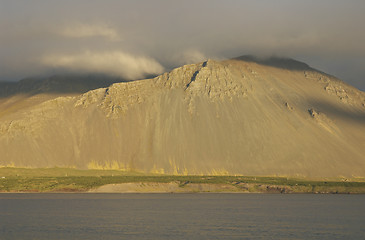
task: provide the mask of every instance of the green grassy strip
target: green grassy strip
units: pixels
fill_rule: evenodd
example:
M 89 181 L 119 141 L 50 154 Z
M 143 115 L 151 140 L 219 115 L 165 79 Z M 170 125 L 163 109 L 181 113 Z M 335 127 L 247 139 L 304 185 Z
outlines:
M 128 172 L 105 170 L 83 170 L 60 168 L 38 169 L 0 168 L 0 192 L 42 192 L 65 191 L 86 191 L 103 185 L 110 184 L 138 182 L 158 182 L 162 183 L 175 182 L 179 182 L 182 187 L 187 184 L 192 183 L 223 184 L 229 184 L 235 186 L 239 189 L 247 190 L 249 192 L 282 192 L 325 193 L 329 192 L 334 193 L 365 193 L 365 182 L 357 181 L 312 181 L 308 180 L 279 177 L 263 177 L 241 176 L 182 176 L 160 175 L 147 175 L 135 172 Z

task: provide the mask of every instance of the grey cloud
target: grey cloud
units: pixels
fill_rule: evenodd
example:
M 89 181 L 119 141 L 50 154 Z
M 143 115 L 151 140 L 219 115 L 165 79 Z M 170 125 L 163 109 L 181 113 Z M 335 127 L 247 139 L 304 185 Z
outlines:
M 202 61 L 207 58 L 230 58 L 246 54 L 286 56 L 301 60 L 316 68 L 338 76 L 359 88 L 365 90 L 365 31 L 363 27 L 365 20 L 365 1 L 353 0 L 351 3 L 337 0 L 309 1 L 282 0 L 274 1 L 268 0 L 256 1 L 252 0 L 242 1 L 231 0 L 223 1 L 215 0 L 157 1 L 115 1 L 111 0 L 101 1 L 86 0 L 74 1 L 12 1 L 0 0 L 0 70 L 2 79 L 8 78 L 14 79 L 41 72 L 65 70 L 66 66 L 56 68 L 36 60 L 41 56 L 77 56 L 88 51 L 96 54 L 117 52 L 126 53 L 137 58 L 142 56 L 159 63 L 167 69 L 196 61 Z M 119 68 L 128 72 L 128 63 L 122 63 L 126 65 Z
M 48 67 L 79 73 L 107 73 L 114 76 L 118 76 L 127 79 L 136 79 L 143 78 L 143 76 L 153 74 L 161 74 L 164 69 L 160 64 L 153 59 L 147 57 L 131 55 L 120 51 L 106 52 L 92 52 L 88 51 L 82 53 L 70 55 L 61 54 L 49 55 L 43 56 L 40 60 L 41 65 Z
M 110 41 L 120 41 L 121 39 L 120 33 L 111 27 L 104 24 L 94 24 L 92 25 L 88 24 L 76 23 L 74 24 L 65 26 L 60 28 L 59 30 L 55 31 L 55 34 L 71 38 L 80 38 L 99 37 L 103 37 Z

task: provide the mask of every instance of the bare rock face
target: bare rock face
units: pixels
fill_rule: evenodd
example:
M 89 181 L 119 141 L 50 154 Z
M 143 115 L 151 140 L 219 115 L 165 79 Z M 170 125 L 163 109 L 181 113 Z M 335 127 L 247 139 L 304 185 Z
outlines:
M 365 177 L 365 94 L 335 78 L 315 70 L 303 63 L 288 59 L 258 60 L 250 56 L 224 61 L 209 60 L 202 63 L 183 66 L 154 78 L 130 82 L 116 83 L 108 87 L 96 89 L 80 95 L 56 98 L 20 111 L 0 115 L 0 165 L 26 167 L 65 167 L 134 170 L 150 173 L 181 174 L 230 174 L 313 177 Z

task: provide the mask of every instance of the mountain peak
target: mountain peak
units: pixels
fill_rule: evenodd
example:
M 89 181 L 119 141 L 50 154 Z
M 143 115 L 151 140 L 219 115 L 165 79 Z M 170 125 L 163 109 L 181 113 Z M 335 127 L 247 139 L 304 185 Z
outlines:
M 308 64 L 289 58 L 279 57 L 273 56 L 264 58 L 258 57 L 251 55 L 245 55 L 231 59 L 234 60 L 239 60 L 247 62 L 253 62 L 258 64 L 263 65 L 280 68 L 291 70 L 314 70 Z

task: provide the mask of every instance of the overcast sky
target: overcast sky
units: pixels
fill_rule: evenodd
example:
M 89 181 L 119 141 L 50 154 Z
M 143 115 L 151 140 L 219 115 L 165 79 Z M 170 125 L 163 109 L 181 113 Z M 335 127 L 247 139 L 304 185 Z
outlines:
M 183 64 L 198 62 L 207 58 L 220 59 L 235 57 L 247 54 L 266 56 L 274 55 L 288 57 L 303 61 L 313 67 L 338 77 L 365 91 L 365 0 L 359 0 L 300 0 L 254 0 L 250 1 L 238 0 L 182 0 L 178 1 L 168 0 L 123 1 L 104 0 L 100 1 L 84 0 L 46 0 L 42 1 L 34 0 L 0 0 L 0 80 L 18 80 L 26 77 L 51 75 L 65 72 L 76 73 L 106 73 L 127 78 L 140 78 L 147 74 L 157 74 Z

